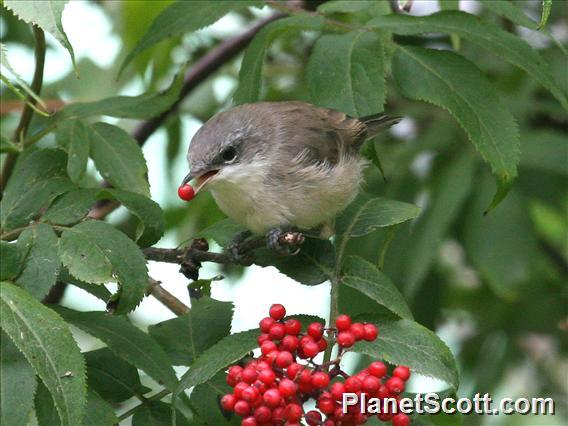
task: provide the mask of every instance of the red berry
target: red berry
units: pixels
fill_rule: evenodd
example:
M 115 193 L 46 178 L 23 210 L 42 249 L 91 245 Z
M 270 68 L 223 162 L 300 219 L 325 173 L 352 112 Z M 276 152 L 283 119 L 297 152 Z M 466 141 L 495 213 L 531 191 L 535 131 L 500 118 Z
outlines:
M 335 323 L 336 326 L 339 331 L 346 331 L 350 328 L 351 324 L 351 319 L 348 315 L 342 314 L 336 318 Z
M 392 425 L 395 426 L 408 426 L 410 423 L 410 419 L 407 415 L 403 413 L 400 413 L 393 416 L 392 421 Z
M 311 384 L 311 377 L 312 373 L 311 370 L 310 370 L 306 368 L 300 373 L 299 378 L 300 383 L 309 384 Z
M 309 325 L 307 329 L 307 333 L 316 341 L 322 338 L 323 334 L 324 328 L 322 324 L 317 322 L 314 322 Z
M 238 379 L 240 376 L 243 370 L 244 369 L 240 366 L 238 365 L 234 365 L 230 367 L 228 371 L 228 375 L 230 376 Z
M 258 375 L 258 374 L 255 368 L 251 367 L 247 367 L 242 371 L 241 375 L 241 379 L 245 382 L 249 384 L 251 384 L 257 379 Z
M 297 385 L 292 380 L 288 379 L 282 379 L 278 385 L 278 389 L 280 393 L 283 397 L 287 397 L 291 396 L 295 394 L 297 390 Z
M 257 341 L 259 345 L 259 346 L 266 341 L 270 340 L 270 338 L 269 334 L 265 333 L 261 333 L 257 338 Z
M 265 361 L 270 365 L 274 364 L 275 361 L 279 353 L 279 351 L 277 350 L 273 350 L 264 356 L 264 361 Z
M 194 198 L 195 194 L 193 187 L 189 184 L 181 185 L 178 189 L 178 195 L 181 199 L 186 201 L 190 201 Z
M 344 347 L 352 347 L 355 342 L 355 338 L 353 334 L 351 332 L 347 331 L 343 331 L 338 334 L 337 341 L 338 345 Z
M 381 378 L 385 376 L 387 371 L 387 368 L 385 364 L 379 361 L 375 361 L 370 364 L 368 368 L 369 373 L 374 376 L 378 378 Z
M 377 418 L 383 422 L 386 422 L 392 419 L 393 417 L 393 415 L 389 413 L 379 413 L 378 415 L 377 413 Z
M 380 380 L 376 377 L 370 375 L 366 377 L 363 381 L 362 389 L 366 392 L 372 395 L 373 395 L 377 392 L 381 385 L 381 384 Z
M 269 312 L 269 316 L 276 320 L 281 320 L 286 315 L 286 311 L 285 307 L 281 304 L 274 304 L 270 307 Z
M 281 342 L 282 348 L 282 349 L 291 352 L 295 352 L 298 347 L 299 343 L 299 339 L 294 335 L 285 335 Z
M 321 422 L 322 418 L 321 413 L 315 410 L 309 410 L 305 415 L 305 419 L 308 425 L 312 426 L 319 425 Z
M 364 339 L 367 341 L 373 341 L 377 338 L 378 334 L 378 330 L 376 326 L 373 324 L 365 324 L 364 326 L 364 330 L 365 334 L 364 335 Z
M 404 381 L 398 377 L 391 377 L 385 382 L 385 386 L 392 392 L 397 394 L 403 392 L 405 388 Z
M 233 395 L 232 394 L 228 394 L 223 396 L 220 402 L 222 408 L 227 411 L 233 411 L 236 401 L 237 403 L 237 398 Z
M 284 407 L 276 407 L 272 412 L 272 419 L 271 423 L 275 425 L 283 424 L 285 420 L 284 415 Z
M 345 391 L 347 392 L 354 393 L 360 391 L 362 386 L 361 380 L 353 376 L 350 377 L 345 380 Z
M 314 387 L 322 389 L 328 386 L 330 379 L 328 374 L 324 372 L 317 372 L 312 375 L 311 382 Z
M 276 376 L 273 370 L 271 369 L 262 369 L 258 374 L 258 378 L 259 380 L 267 385 L 271 385 L 275 382 Z
M 292 363 L 287 369 L 286 371 L 288 378 L 294 380 L 298 374 L 302 369 L 303 368 L 302 365 L 301 365 L 297 363 Z
M 404 381 L 408 380 L 410 376 L 410 370 L 408 367 L 404 366 L 397 366 L 393 371 L 392 375 L 396 377 L 398 377 Z
M 257 426 L 258 423 L 257 422 L 255 418 L 255 417 L 250 416 L 245 418 L 241 421 L 241 426 Z
M 329 398 L 321 398 L 321 396 L 318 400 L 317 406 L 321 412 L 322 411 L 325 414 L 332 414 L 335 409 L 335 405 L 334 401 Z
M 324 338 L 319 339 L 316 343 L 318 346 L 319 352 L 322 352 L 326 350 L 328 346 L 328 343 L 326 339 Z
M 381 385 L 378 390 L 376 394 L 376 397 L 380 399 L 382 399 L 387 398 L 392 396 L 390 391 L 389 390 L 385 385 Z
M 342 398 L 343 393 L 345 393 L 345 387 L 343 383 L 341 382 L 336 382 L 331 385 L 330 390 L 332 397 L 336 400 L 341 400 Z
M 280 323 L 276 323 L 271 326 L 269 330 L 269 334 L 272 339 L 280 340 L 284 337 L 286 333 L 284 325 Z
M 270 388 L 272 389 L 269 389 L 264 393 L 262 398 L 266 405 L 271 408 L 274 408 L 279 406 L 281 401 L 282 401 L 282 397 L 280 392 L 279 390 L 275 388 Z
M 309 358 L 312 358 L 316 356 L 319 352 L 319 345 L 312 341 L 308 341 L 307 343 L 302 346 L 302 350 L 305 355 Z
M 241 399 L 243 390 L 248 388 L 249 386 L 247 383 L 243 382 L 238 382 L 234 388 L 233 393 L 233 394 L 237 399 Z
M 281 368 L 285 368 L 289 366 L 294 361 L 294 357 L 293 356 L 290 352 L 286 351 L 281 351 L 276 358 L 275 362 L 276 366 L 280 367 Z
M 264 333 L 269 333 L 270 328 L 274 325 L 276 321 L 273 318 L 269 317 L 264 317 L 259 323 L 260 330 Z
M 260 348 L 263 355 L 266 355 L 273 351 L 277 350 L 277 346 L 274 342 L 270 341 L 266 341 L 261 344 Z
M 284 416 L 288 421 L 289 422 L 297 422 L 301 419 L 302 415 L 302 409 L 300 405 L 295 403 L 289 403 L 291 404 L 287 404 L 284 410 Z
M 365 334 L 365 329 L 363 324 L 361 323 L 353 323 L 350 328 L 349 330 L 354 336 L 356 341 L 362 340 L 364 338 Z
M 255 409 L 254 416 L 257 421 L 261 423 L 266 423 L 270 422 L 272 415 L 272 411 L 266 406 L 259 406 L 259 407 Z
M 295 319 L 290 319 L 285 322 L 286 333 L 292 335 L 298 335 L 301 331 L 302 326 L 301 325 L 300 321 L 299 321 Z
M 236 402 L 234 406 L 234 413 L 242 417 L 247 416 L 250 412 L 251 407 L 249 403 L 243 400 L 240 400 Z
M 260 394 L 258 390 L 254 387 L 247 387 L 249 388 L 243 390 L 242 395 L 242 399 L 245 399 L 244 400 L 252 403 L 253 402 L 258 398 L 260 397 Z

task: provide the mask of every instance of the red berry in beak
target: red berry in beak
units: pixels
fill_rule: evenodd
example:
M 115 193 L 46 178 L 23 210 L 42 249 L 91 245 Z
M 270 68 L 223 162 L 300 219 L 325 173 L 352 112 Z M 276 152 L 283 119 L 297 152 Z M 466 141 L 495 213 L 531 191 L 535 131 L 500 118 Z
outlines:
M 181 186 L 178 188 L 178 194 L 179 198 L 186 201 L 190 201 L 194 198 L 195 194 L 195 192 L 193 188 L 190 184 L 186 184 Z

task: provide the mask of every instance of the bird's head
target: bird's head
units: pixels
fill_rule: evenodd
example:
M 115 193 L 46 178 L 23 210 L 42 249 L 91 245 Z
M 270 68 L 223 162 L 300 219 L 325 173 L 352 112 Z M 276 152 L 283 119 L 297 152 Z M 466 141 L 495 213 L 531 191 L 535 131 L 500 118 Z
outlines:
M 182 186 L 195 178 L 194 188 L 196 193 L 219 182 L 226 181 L 231 181 L 234 176 L 246 173 L 247 167 L 264 150 L 255 123 L 256 119 L 243 107 L 238 107 L 216 115 L 202 126 L 191 141 L 187 156 L 190 172 L 183 180 Z

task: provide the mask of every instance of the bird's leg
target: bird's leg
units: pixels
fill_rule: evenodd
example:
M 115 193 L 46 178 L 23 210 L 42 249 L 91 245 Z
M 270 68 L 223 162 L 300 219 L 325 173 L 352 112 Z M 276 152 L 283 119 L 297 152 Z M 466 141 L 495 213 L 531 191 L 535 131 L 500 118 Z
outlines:
M 250 231 L 246 230 L 245 231 L 239 232 L 233 239 L 225 248 L 226 253 L 230 256 L 235 263 L 239 263 L 245 259 L 247 255 L 239 253 L 239 246 L 248 238 L 253 234 Z
M 285 230 L 281 228 L 273 228 L 266 232 L 267 247 L 272 250 L 281 255 L 295 255 L 300 251 L 299 245 L 303 244 L 304 238 L 303 234 L 294 229 L 290 228 Z

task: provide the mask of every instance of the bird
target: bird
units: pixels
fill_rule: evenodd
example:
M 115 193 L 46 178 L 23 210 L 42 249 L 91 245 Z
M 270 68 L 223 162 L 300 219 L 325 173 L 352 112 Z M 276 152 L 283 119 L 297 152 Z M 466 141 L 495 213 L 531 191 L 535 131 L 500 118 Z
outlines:
M 298 101 L 280 101 L 276 102 L 258 102 L 239 105 L 214 115 L 196 133 L 190 143 L 187 155 L 190 172 L 182 181 L 182 186 L 194 179 L 195 194 L 205 190 L 210 191 L 219 208 L 232 220 L 248 230 L 234 241 L 239 242 L 251 235 L 266 235 L 268 246 L 278 251 L 284 250 L 278 243 L 280 235 L 291 230 L 306 231 L 320 228 L 320 236 L 329 238 L 333 233 L 334 218 L 352 202 L 361 189 L 364 169 L 369 162 L 359 153 L 363 143 L 385 129 L 399 122 L 401 118 L 378 114 L 360 118 L 352 117 L 341 111 Z

